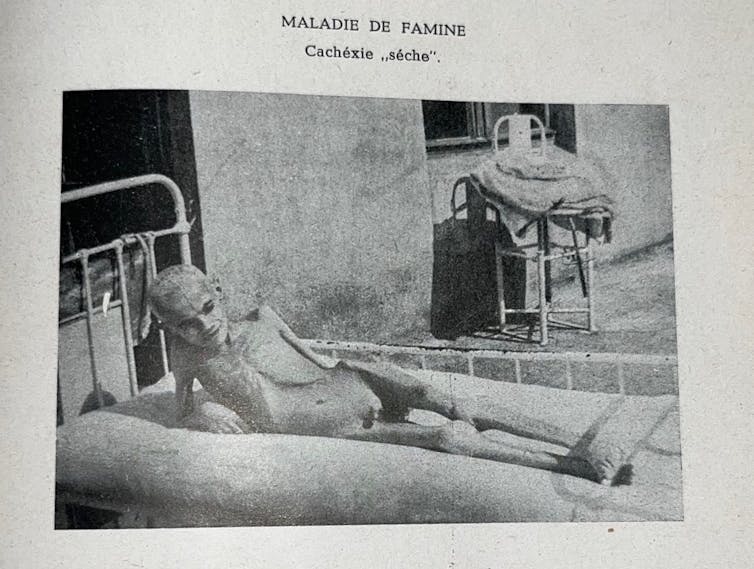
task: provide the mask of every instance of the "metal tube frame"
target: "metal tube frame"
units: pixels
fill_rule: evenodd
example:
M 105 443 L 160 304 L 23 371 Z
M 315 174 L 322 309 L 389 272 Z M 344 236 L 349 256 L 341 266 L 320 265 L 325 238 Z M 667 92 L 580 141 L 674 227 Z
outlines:
M 541 144 L 539 151 L 542 157 L 546 157 L 546 133 L 545 124 L 535 115 L 528 114 L 530 115 L 519 115 L 520 117 L 529 117 L 529 131 L 531 131 L 531 124 L 532 120 L 536 124 L 536 128 L 539 131 Z M 508 122 L 510 127 L 510 120 L 515 115 L 505 115 L 497 119 L 497 120 L 493 127 L 492 146 L 492 152 L 498 152 L 499 148 L 499 130 L 502 124 Z M 549 108 L 547 120 L 549 121 Z M 509 131 L 509 141 L 511 136 Z
M 121 299 L 110 304 L 110 308 L 120 306 L 123 324 L 123 330 L 131 396 L 137 396 L 138 390 L 134 352 L 134 344 L 131 326 L 130 311 L 123 253 L 125 247 L 138 243 L 143 244 L 144 235 L 147 243 L 146 260 L 147 264 L 146 269 L 153 278 L 156 274 L 155 243 L 156 238 L 171 235 L 178 235 L 181 264 L 191 264 L 191 254 L 188 234 L 192 228 L 186 217 L 185 202 L 180 189 L 174 181 L 162 174 L 149 174 L 93 185 L 61 194 L 61 205 L 114 192 L 157 185 L 168 190 L 172 198 L 176 220 L 173 226 L 159 230 L 146 232 L 142 234 L 127 234 L 110 242 L 90 248 L 81 249 L 61 259 L 61 265 L 76 261 L 80 262 L 82 267 L 84 291 L 86 298 L 86 308 L 85 312 L 60 320 L 59 325 L 75 320 L 85 313 L 87 325 L 87 337 L 92 375 L 93 389 L 100 407 L 104 404 L 102 390 L 97 368 L 96 350 L 94 343 L 93 316 L 100 312 L 104 312 L 104 308 L 95 308 L 92 296 L 91 283 L 89 276 L 89 258 L 94 255 L 110 251 L 115 251 Z M 160 330 L 160 343 L 163 367 L 166 374 L 170 370 L 164 333 Z
M 176 183 L 166 176 L 159 174 L 148 174 L 94 185 L 67 192 L 61 195 L 61 203 L 63 204 L 118 191 L 128 190 L 151 185 L 159 185 L 168 190 L 173 200 L 176 222 L 172 227 L 153 232 L 156 237 L 178 233 L 181 258 L 184 264 L 191 264 L 190 245 L 188 235 L 191 228 L 186 218 L 185 203 L 182 193 Z M 114 241 L 87 250 L 90 256 L 94 254 L 115 248 Z M 129 245 L 137 242 L 136 236 L 131 235 L 121 236 L 124 244 Z M 78 258 L 80 252 L 62 258 L 61 265 Z
M 131 396 L 134 397 L 138 394 L 138 385 L 134 353 L 134 344 L 131 326 L 130 308 L 128 300 L 127 285 L 125 278 L 125 268 L 123 260 L 123 244 L 122 240 L 118 240 L 115 247 L 120 294 L 123 301 L 121 311 L 124 339 L 125 344 Z
M 88 344 L 88 349 L 92 374 L 93 389 L 99 407 L 103 407 L 104 403 L 102 390 L 97 368 L 95 348 L 93 340 L 93 321 L 94 311 L 91 292 L 91 283 L 89 279 L 88 268 L 89 253 L 85 250 L 82 250 L 81 262 L 86 300 L 86 320 Z
M 150 269 L 153 279 L 157 274 L 156 260 L 155 253 L 155 243 L 156 237 L 153 232 L 148 232 L 146 238 L 147 236 L 148 255 L 150 262 Z M 160 344 L 163 369 L 164 373 L 166 374 L 170 371 L 165 333 L 160 327 L 158 332 Z
M 537 219 L 537 242 L 507 248 L 496 238 L 495 243 L 496 271 L 498 300 L 499 334 L 510 335 L 518 339 L 525 339 L 514 333 L 512 335 L 506 325 L 506 314 L 539 314 L 540 345 L 545 346 L 548 342 L 548 322 L 560 327 L 595 332 L 595 309 L 593 300 L 594 286 L 594 257 L 592 247 L 592 241 L 587 233 L 585 246 L 581 247 L 577 241 L 573 219 L 581 214 L 580 210 L 568 208 L 561 208 Z M 538 287 L 538 299 L 539 305 L 537 309 L 510 309 L 506 307 L 504 297 L 504 277 L 502 265 L 502 257 L 522 258 L 537 265 Z M 586 255 L 586 283 L 582 282 L 582 290 L 587 301 L 587 308 L 552 308 L 551 271 L 551 262 L 555 260 L 574 257 L 581 271 L 581 254 Z M 549 227 L 550 217 L 555 216 L 569 218 L 575 242 L 571 245 L 560 245 L 549 241 Z M 550 106 L 545 104 L 545 123 L 534 115 L 518 115 L 529 119 L 528 126 L 530 132 L 533 121 L 540 133 L 540 155 L 546 159 L 547 151 L 545 127 L 550 128 Z M 587 325 L 583 326 L 573 323 L 554 320 L 549 315 L 560 313 L 587 314 Z M 506 122 L 510 123 L 514 115 L 504 115 L 494 123 L 491 147 L 493 154 L 499 152 L 499 128 Z M 486 198 L 477 183 L 471 183 L 475 190 L 483 197 L 496 213 L 497 223 L 501 226 L 500 211 L 493 202 Z M 532 326 L 528 325 L 527 341 L 532 341 Z M 552 254 L 551 248 L 563 249 L 561 253 Z M 536 248 L 536 253 L 527 253 L 526 249 Z
M 562 245 L 549 241 L 549 216 L 543 216 L 537 223 L 537 242 L 506 248 L 496 240 L 495 247 L 499 317 L 499 333 L 519 339 L 525 339 L 506 325 L 507 314 L 539 314 L 539 345 L 546 346 L 549 341 L 549 325 L 552 324 L 559 328 L 587 331 L 591 333 L 596 331 L 595 320 L 595 308 L 593 299 L 594 285 L 594 260 L 592 239 L 587 235 L 585 244 Z M 584 285 L 587 308 L 558 308 L 552 306 L 550 264 L 553 260 L 586 257 L 586 281 Z M 504 300 L 504 285 L 501 260 L 503 257 L 522 258 L 537 265 L 538 307 L 533 309 L 518 309 L 506 308 Z M 585 314 L 587 319 L 586 325 L 552 319 L 553 314 Z M 529 325 L 526 340 L 531 341 L 531 329 Z M 562 249 L 560 253 L 552 253 L 553 248 Z M 529 254 L 526 249 L 537 249 Z M 523 324 L 520 329 L 527 328 Z

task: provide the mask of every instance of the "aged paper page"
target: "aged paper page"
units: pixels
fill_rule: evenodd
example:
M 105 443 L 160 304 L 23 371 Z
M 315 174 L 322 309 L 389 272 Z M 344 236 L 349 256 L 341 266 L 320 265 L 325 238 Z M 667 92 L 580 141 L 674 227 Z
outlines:
M 499 567 L 749 567 L 753 561 L 752 414 L 752 233 L 747 215 L 754 210 L 751 88 L 754 8 L 741 0 L 719 8 L 704 2 L 505 2 L 400 2 L 210 3 L 189 0 L 152 5 L 109 2 L 8 2 L 2 6 L 0 250 L 3 318 L 0 322 L 2 518 L 0 565 L 11 567 Z M 366 351 L 375 344 L 410 346 L 389 354 L 397 363 L 458 372 L 450 363 L 427 364 L 441 347 L 461 352 L 462 373 L 484 375 L 490 344 L 443 343 L 414 332 L 409 324 L 429 322 L 432 241 L 446 217 L 451 188 L 437 164 L 460 147 L 489 143 L 494 119 L 510 112 L 539 113 L 562 137 L 555 142 L 567 150 L 600 150 L 617 164 L 632 163 L 625 153 L 640 147 L 643 171 L 615 168 L 611 174 L 645 204 L 647 217 L 616 214 L 616 240 L 601 253 L 613 260 L 655 242 L 671 256 L 664 268 L 676 290 L 663 297 L 652 285 L 656 266 L 649 263 L 629 274 L 643 323 L 660 317 L 653 307 L 661 305 L 678 327 L 664 334 L 634 334 L 606 325 L 597 339 L 568 345 L 553 327 L 551 347 L 545 369 L 567 360 L 562 388 L 582 390 L 577 372 L 595 352 L 599 370 L 617 370 L 613 394 L 679 396 L 683 505 L 652 517 L 653 504 L 622 518 L 596 507 L 588 515 L 576 508 L 546 524 L 525 513 L 499 518 L 471 515 L 440 524 L 433 503 L 417 499 L 416 517 L 381 518 L 360 513 L 351 519 L 301 516 L 285 527 L 173 527 L 223 524 L 227 511 L 189 524 L 174 511 L 137 529 L 73 531 L 56 508 L 56 379 L 89 357 L 64 348 L 55 314 L 64 311 L 57 290 L 61 254 L 72 231 L 61 230 L 61 191 L 104 180 L 75 181 L 71 147 L 103 155 L 109 172 L 117 171 L 121 141 L 94 140 L 82 129 L 72 145 L 63 128 L 75 101 L 62 93 L 135 89 L 166 94 L 158 125 L 173 124 L 179 112 L 190 114 L 189 135 L 174 152 L 189 154 L 201 202 L 202 243 L 191 241 L 211 277 L 220 274 L 226 295 L 273 303 L 304 337 L 340 341 L 327 355 Z M 329 208 L 332 239 L 320 241 L 313 218 L 331 196 L 323 189 L 315 200 L 283 203 L 258 187 L 308 186 L 346 192 L 358 204 L 374 208 L 357 230 L 342 222 L 350 209 Z M 371 287 L 343 286 L 325 298 L 319 287 L 340 270 L 356 274 L 384 261 L 386 269 L 376 277 L 396 307 L 389 312 Z M 147 493 L 166 470 L 153 466 L 141 485 L 128 480 L 130 471 L 100 465 L 102 488 L 118 477 Z M 507 488 L 495 488 L 497 470 L 462 470 L 468 477 L 504 504 Z M 448 117 L 462 107 L 461 134 L 452 121 L 419 124 L 418 135 L 404 126 L 422 113 Z M 646 391 L 635 390 L 626 364 L 652 366 L 653 382 Z M 519 384 L 537 356 L 505 356 Z M 291 447 L 300 466 L 335 447 Z M 135 465 L 152 449 L 136 437 L 128 445 Z M 349 318 L 343 306 L 372 306 L 374 319 Z M 103 429 L 90 438 L 105 448 L 123 434 Z M 317 264 L 299 251 L 311 245 L 335 264 Z M 286 225 L 264 226 L 277 207 L 287 212 Z M 252 291 L 242 271 L 267 272 Z M 300 486 L 280 500 L 295 514 Z M 403 192 L 405 187 L 445 188 L 431 196 Z M 458 481 L 433 479 L 428 469 L 425 482 L 446 490 Z M 399 470 L 402 456 L 387 453 L 383 465 Z M 538 473 L 520 483 L 523 496 L 536 487 Z M 405 505 L 411 498 L 408 481 L 395 490 Z M 359 239 L 380 244 L 367 255 L 358 249 Z M 332 472 L 352 472 L 346 453 Z M 259 251 L 286 251 L 289 265 Z M 301 306 L 317 299 L 319 321 Z M 75 106 L 97 120 L 97 105 Z M 302 161 L 280 159 L 293 147 Z M 425 289 L 413 288 L 418 275 L 427 276 Z M 630 345 L 629 357 L 606 356 Z M 57 412 L 77 414 L 81 401 Z M 222 496 L 226 479 L 208 490 Z M 244 306 L 229 301 L 229 312 L 240 314 Z M 248 164 L 267 165 L 259 174 L 248 171 Z M 419 147 L 415 157 L 395 149 Z M 459 489 L 459 503 L 473 493 Z M 559 409 L 542 403 L 543 413 Z

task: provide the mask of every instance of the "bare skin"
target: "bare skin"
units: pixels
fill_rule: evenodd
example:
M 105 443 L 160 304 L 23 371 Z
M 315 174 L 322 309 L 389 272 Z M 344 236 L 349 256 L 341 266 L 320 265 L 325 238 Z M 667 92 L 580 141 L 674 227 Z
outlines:
M 173 295 L 168 302 L 158 302 L 159 290 L 152 289 L 153 309 L 172 339 L 172 357 L 179 419 L 184 427 L 222 433 L 258 432 L 324 436 L 405 445 L 555 471 L 608 483 L 614 472 L 594 466 L 579 458 L 548 453 L 505 444 L 482 435 L 479 429 L 497 429 L 571 448 L 577 441 L 577 435 L 525 417 L 516 417 L 516 430 L 505 419 L 510 410 L 487 401 L 483 404 L 449 399 L 447 394 L 426 385 L 401 368 L 390 364 L 338 360 L 317 354 L 301 341 L 273 310 L 264 306 L 253 312 L 243 321 L 231 322 L 226 318 L 218 295 L 202 274 L 184 277 L 180 296 Z M 443 426 L 427 426 L 410 423 L 404 419 L 411 408 L 433 411 L 452 420 Z M 195 409 L 192 388 L 195 377 L 214 401 Z

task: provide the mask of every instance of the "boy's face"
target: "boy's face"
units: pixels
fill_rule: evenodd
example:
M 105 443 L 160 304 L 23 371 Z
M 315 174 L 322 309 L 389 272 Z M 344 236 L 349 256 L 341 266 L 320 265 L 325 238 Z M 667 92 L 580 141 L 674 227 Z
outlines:
M 222 347 L 228 336 L 228 322 L 217 294 L 210 284 L 205 278 L 200 281 L 187 281 L 183 288 L 181 297 L 174 299 L 170 306 L 161 312 L 160 317 L 165 327 L 172 333 L 177 335 L 190 344 L 200 347 L 215 348 Z

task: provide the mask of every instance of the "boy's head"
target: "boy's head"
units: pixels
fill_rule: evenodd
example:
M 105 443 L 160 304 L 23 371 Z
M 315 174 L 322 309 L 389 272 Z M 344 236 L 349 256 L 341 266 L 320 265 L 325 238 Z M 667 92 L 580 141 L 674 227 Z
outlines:
M 228 337 L 228 323 L 217 293 L 205 275 L 196 267 L 189 265 L 174 265 L 160 272 L 149 288 L 148 297 L 152 311 L 170 333 L 177 335 L 190 344 L 201 347 L 221 347 Z

